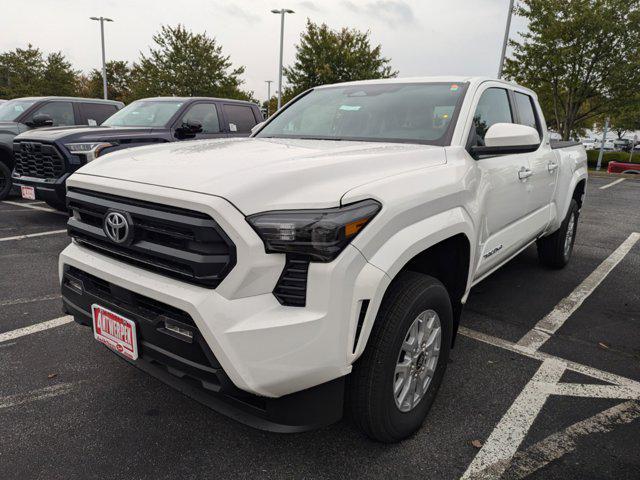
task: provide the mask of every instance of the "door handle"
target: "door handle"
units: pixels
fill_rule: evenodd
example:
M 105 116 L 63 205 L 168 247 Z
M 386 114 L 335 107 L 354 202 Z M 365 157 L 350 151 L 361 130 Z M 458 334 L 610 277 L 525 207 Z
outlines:
M 521 180 L 525 180 L 528 178 L 533 175 L 533 171 L 524 167 L 522 167 L 518 172 L 518 178 Z
M 558 164 L 554 162 L 549 162 L 548 165 L 548 170 L 551 174 L 552 173 L 558 168 Z

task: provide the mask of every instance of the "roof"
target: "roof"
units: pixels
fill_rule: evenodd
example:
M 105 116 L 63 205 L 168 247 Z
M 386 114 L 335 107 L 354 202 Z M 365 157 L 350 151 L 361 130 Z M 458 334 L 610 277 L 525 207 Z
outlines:
M 467 76 L 462 75 L 458 76 L 428 76 L 416 77 L 396 78 L 378 79 L 357 81 L 347 82 L 321 86 L 316 88 L 324 88 L 342 85 L 358 85 L 381 84 L 416 83 L 471 83 L 478 84 L 487 81 L 493 81 L 502 83 L 513 86 L 517 86 L 515 83 L 504 80 L 489 77 L 475 76 Z
M 75 97 L 63 96 L 35 96 L 33 97 L 23 97 L 12 99 L 15 100 L 33 100 L 37 101 L 48 100 L 53 100 L 78 101 L 88 102 L 95 103 L 114 104 L 121 105 L 123 102 L 112 100 L 108 100 L 92 98 Z
M 183 102 L 192 101 L 200 101 L 204 100 L 209 101 L 214 101 L 229 102 L 246 104 L 253 105 L 256 103 L 249 101 L 234 99 L 223 98 L 213 97 L 189 97 L 167 96 L 163 96 L 161 97 L 153 97 L 138 99 L 138 101 L 179 101 Z

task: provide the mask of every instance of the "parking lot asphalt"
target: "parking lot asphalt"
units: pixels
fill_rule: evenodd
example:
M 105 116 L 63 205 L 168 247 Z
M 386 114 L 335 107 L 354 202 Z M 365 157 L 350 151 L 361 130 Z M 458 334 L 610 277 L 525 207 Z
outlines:
M 0 203 L 0 473 L 0 479 L 68 479 L 333 478 L 489 478 L 638 479 L 640 474 L 640 241 L 634 232 L 640 232 L 640 182 L 629 179 L 602 190 L 612 179 L 592 177 L 580 220 L 574 254 L 570 265 L 560 272 L 539 267 L 533 246 L 472 290 L 443 385 L 422 429 L 414 437 L 395 445 L 376 444 L 363 437 L 347 419 L 317 431 L 292 435 L 270 434 L 241 425 L 199 404 L 121 360 L 94 341 L 90 329 L 68 322 L 33 333 L 28 328 L 63 316 L 58 293 L 57 255 L 68 243 L 64 216 L 47 210 L 46 205 L 16 199 Z

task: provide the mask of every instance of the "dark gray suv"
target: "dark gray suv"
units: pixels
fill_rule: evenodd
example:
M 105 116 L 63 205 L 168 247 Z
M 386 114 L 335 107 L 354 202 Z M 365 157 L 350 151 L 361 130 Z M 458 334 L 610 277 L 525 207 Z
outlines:
M 115 101 L 72 97 L 27 97 L 15 99 L 0 103 L 0 201 L 8 196 L 12 188 L 11 172 L 14 167 L 13 139 L 16 135 L 35 128 L 83 125 L 99 125 L 105 120 L 124 106 L 122 102 Z

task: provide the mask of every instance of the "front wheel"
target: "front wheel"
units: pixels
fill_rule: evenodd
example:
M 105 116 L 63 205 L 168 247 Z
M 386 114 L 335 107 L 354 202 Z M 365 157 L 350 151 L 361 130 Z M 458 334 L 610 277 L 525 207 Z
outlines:
M 549 236 L 538 239 L 537 243 L 538 255 L 540 263 L 549 267 L 559 269 L 564 267 L 569 263 L 574 246 L 579 215 L 579 208 L 576 200 L 572 199 L 566 216 L 558 230 Z
M 349 394 L 352 417 L 357 425 L 372 439 L 383 442 L 396 442 L 408 437 L 420 428 L 434 400 L 446 369 L 453 332 L 453 318 L 451 302 L 447 290 L 436 278 L 410 271 L 401 273 L 390 287 L 377 315 L 366 350 L 356 363 L 349 380 Z

